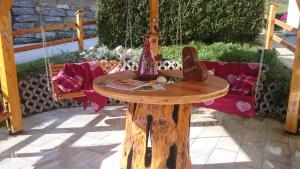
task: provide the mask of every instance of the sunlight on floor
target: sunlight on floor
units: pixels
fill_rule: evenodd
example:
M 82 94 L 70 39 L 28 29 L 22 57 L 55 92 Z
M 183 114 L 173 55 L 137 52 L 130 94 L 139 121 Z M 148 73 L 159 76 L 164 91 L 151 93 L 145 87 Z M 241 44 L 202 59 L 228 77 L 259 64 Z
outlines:
M 7 169 L 81 169 L 115 169 L 120 167 L 125 124 L 125 114 L 124 107 L 114 107 L 112 106 L 105 109 L 102 113 L 94 114 L 91 110 L 84 112 L 79 108 L 75 108 L 55 111 L 36 115 L 25 119 L 27 123 L 25 132 L 15 136 L 7 136 L 4 130 L 0 129 L 0 168 Z M 245 119 L 233 116 L 207 109 L 198 109 L 193 111 L 190 132 L 190 152 L 192 164 L 192 169 L 217 169 L 221 168 L 240 169 L 299 169 L 300 163 L 300 138 L 296 136 L 289 136 L 283 132 L 283 128 L 281 124 L 275 121 L 267 119 L 262 121 L 254 119 Z

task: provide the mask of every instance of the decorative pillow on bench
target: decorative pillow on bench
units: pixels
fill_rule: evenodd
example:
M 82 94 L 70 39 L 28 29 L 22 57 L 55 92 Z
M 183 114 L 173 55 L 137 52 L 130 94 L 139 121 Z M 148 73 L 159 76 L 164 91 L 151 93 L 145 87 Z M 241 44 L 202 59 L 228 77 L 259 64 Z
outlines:
M 253 88 L 254 87 L 257 80 L 257 78 L 252 76 L 248 76 L 244 73 L 240 73 L 236 78 L 234 83 L 229 92 L 229 93 L 238 95 L 249 96 L 253 93 L 251 92 Z
M 77 79 L 72 77 L 65 74 L 64 71 L 60 71 L 56 76 L 52 78 L 52 82 L 53 80 L 57 85 L 60 90 L 65 93 L 71 92 L 75 92 L 79 90 L 81 88 L 82 84 L 82 82 L 81 81 Z

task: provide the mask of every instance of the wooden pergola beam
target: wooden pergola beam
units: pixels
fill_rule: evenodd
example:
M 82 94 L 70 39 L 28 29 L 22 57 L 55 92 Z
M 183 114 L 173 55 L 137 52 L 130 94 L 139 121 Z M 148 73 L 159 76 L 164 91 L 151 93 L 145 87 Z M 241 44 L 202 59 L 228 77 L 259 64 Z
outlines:
M 290 91 L 289 101 L 285 128 L 286 126 L 286 131 L 293 133 L 297 133 L 298 129 L 298 125 L 300 112 L 300 24 L 299 24 L 297 36 L 296 50 L 295 53 L 294 62 L 292 72 L 291 88 Z M 299 10 L 300 8 L 300 0 L 296 0 Z
M 11 132 L 16 133 L 23 130 L 23 125 L 21 108 L 17 77 L 15 60 L 14 55 L 12 30 L 11 17 L 10 10 L 14 0 L 0 0 L 0 77 L 2 93 L 4 102 L 7 102 L 9 106 L 9 111 L 11 112 L 10 123 Z

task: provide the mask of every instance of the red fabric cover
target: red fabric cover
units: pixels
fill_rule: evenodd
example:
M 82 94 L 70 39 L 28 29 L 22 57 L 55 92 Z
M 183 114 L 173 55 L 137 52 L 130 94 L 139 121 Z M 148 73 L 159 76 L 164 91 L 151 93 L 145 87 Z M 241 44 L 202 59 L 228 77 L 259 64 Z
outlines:
M 237 94 L 228 93 L 227 95 L 221 98 L 216 99 L 212 101 L 204 103 L 198 103 L 195 105 L 202 107 L 211 108 L 220 111 L 241 116 L 252 117 L 255 113 L 254 109 L 255 105 L 255 97 L 253 96 L 235 95 Z M 230 84 L 230 89 L 232 89 L 236 81 L 236 79 L 241 72 L 248 76 L 254 77 L 258 77 L 259 70 L 260 64 L 256 63 L 247 63 L 225 62 L 220 62 L 202 61 L 207 67 L 209 71 L 210 70 L 215 69 L 215 75 L 224 79 Z
M 53 79 L 52 79 L 57 85 L 61 91 L 66 93 L 69 92 L 75 92 L 79 90 L 82 85 L 82 82 L 81 82 L 75 78 L 72 77 L 67 75 L 66 74 L 66 73 L 62 71 L 60 72 L 59 72 L 57 76 L 53 77 Z
M 257 78 L 252 76 L 248 76 L 242 72 L 237 76 L 237 77 L 234 84 L 229 91 L 229 93 L 233 94 L 249 96 L 252 94 L 251 92 L 253 88 L 254 87 L 257 80 Z
M 4 108 L 0 103 L 0 118 L 4 113 Z
M 108 98 L 105 97 L 98 94 L 94 91 L 92 86 L 93 82 L 94 79 L 100 76 L 105 74 L 104 72 L 98 64 L 94 61 L 92 62 L 75 63 L 71 63 L 65 64 L 65 65 L 64 69 L 56 76 L 52 78 L 52 80 L 58 78 L 58 77 L 61 72 L 68 76 L 73 78 L 77 80 L 77 81 L 81 83 L 81 87 L 77 90 L 83 92 L 87 95 L 85 97 L 77 98 L 73 100 L 77 101 L 81 102 L 84 109 L 86 109 L 88 105 L 92 105 L 96 113 L 106 106 L 107 102 L 108 102 Z M 66 93 L 63 90 L 62 93 Z
M 198 103 L 194 105 L 201 107 L 210 108 L 223 112 L 240 116 L 249 117 L 253 117 L 254 115 L 255 109 L 254 111 L 255 105 L 255 98 L 251 96 L 246 96 L 231 94 L 227 94 L 226 96 L 210 101 L 202 103 Z

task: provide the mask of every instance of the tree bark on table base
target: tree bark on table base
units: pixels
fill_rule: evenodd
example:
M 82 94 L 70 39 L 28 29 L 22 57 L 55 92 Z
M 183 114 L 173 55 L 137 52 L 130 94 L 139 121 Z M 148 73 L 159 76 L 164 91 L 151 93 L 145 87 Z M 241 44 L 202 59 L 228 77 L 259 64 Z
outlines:
M 189 141 L 190 119 L 192 108 L 192 104 L 180 105 L 161 105 L 139 104 L 129 103 L 126 114 L 126 129 L 123 154 L 122 155 L 122 169 L 191 169 L 191 162 L 189 152 Z

